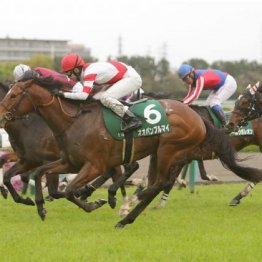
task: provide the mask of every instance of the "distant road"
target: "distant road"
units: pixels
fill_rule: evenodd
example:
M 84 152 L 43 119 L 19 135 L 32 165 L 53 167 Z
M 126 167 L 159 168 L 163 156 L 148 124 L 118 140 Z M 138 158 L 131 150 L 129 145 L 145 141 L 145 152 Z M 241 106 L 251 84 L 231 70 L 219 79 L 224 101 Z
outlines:
M 216 160 L 208 160 L 204 161 L 207 173 L 210 175 L 214 175 L 218 177 L 221 182 L 239 182 L 244 181 L 236 175 L 223 167 L 219 160 L 215 159 Z M 240 159 L 247 158 L 249 158 L 248 159 L 240 163 L 240 164 L 245 166 L 254 167 L 262 170 L 262 154 L 260 153 L 238 153 Z M 149 163 L 149 159 L 148 157 L 144 159 L 139 161 L 140 167 L 138 171 L 131 177 L 133 178 L 139 178 L 147 175 L 148 163 Z

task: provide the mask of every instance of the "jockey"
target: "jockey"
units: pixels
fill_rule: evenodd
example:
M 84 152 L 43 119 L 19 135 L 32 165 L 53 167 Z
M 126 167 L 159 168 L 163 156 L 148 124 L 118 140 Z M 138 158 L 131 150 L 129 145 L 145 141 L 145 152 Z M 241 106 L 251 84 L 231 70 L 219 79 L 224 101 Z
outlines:
M 67 76 L 59 73 L 53 70 L 41 67 L 36 67 L 32 69 L 27 65 L 23 64 L 20 64 L 16 66 L 13 71 L 14 81 L 17 82 L 21 80 L 22 80 L 25 75 L 25 72 L 33 70 L 31 71 L 33 71 L 37 73 L 37 75 L 39 78 L 43 77 L 51 77 L 55 80 L 63 83 L 69 86 L 73 87 L 76 83 L 68 78 Z
M 125 124 L 123 131 L 128 132 L 137 128 L 142 125 L 141 121 L 125 106 L 119 101 L 119 99 L 134 92 L 140 88 L 142 84 L 141 78 L 134 68 L 123 63 L 115 61 L 90 63 L 86 64 L 80 56 L 76 54 L 68 54 L 61 60 L 61 71 L 67 75 L 71 80 L 81 82 L 83 87 L 76 89 L 74 86 L 70 92 L 64 92 L 63 94 L 65 98 L 73 99 L 86 100 L 90 94 L 95 100 L 99 100 L 104 106 L 110 109 L 121 118 L 122 118 Z
M 187 94 L 185 98 L 183 99 L 183 103 L 190 104 L 196 100 L 197 100 L 200 94 L 204 90 L 210 90 L 211 92 L 206 100 L 205 105 L 210 106 L 212 110 L 221 122 L 223 128 L 226 123 L 225 116 L 221 104 L 230 98 L 235 92 L 237 88 L 237 84 L 235 80 L 232 76 L 227 73 L 217 70 L 213 69 L 201 70 L 203 69 L 198 70 L 194 69 L 191 65 L 187 64 L 182 64 L 178 71 L 179 78 L 189 85 L 189 89 Z

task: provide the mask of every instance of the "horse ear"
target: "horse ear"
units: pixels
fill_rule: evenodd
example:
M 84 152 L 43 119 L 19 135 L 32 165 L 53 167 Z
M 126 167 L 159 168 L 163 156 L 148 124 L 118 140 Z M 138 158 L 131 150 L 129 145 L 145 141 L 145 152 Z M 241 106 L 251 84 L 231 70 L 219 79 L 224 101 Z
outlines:
M 251 94 L 251 96 L 252 94 L 253 96 L 258 89 L 260 84 L 259 80 L 255 85 L 251 86 L 249 84 L 250 88 L 249 86 L 249 91 Z
M 254 95 L 256 91 L 253 87 L 253 85 L 252 87 L 250 83 L 246 88 L 251 95 L 253 96 Z
M 246 88 L 246 89 L 250 89 L 251 88 L 251 84 L 249 84 Z
M 258 89 L 260 85 L 260 81 L 259 81 L 253 86 L 257 89 L 256 90 Z

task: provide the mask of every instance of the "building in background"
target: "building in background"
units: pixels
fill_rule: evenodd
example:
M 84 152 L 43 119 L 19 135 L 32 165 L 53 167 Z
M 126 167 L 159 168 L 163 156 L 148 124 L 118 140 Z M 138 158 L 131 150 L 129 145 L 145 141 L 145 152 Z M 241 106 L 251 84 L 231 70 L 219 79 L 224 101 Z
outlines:
M 0 38 L 0 62 L 14 62 L 23 61 L 29 59 L 34 56 L 38 55 L 42 55 L 51 56 L 52 58 L 61 57 L 68 53 L 77 53 L 84 57 L 91 57 L 91 51 L 82 44 L 74 44 L 67 40 L 58 40 L 36 39 L 14 38 L 7 37 L 5 38 Z

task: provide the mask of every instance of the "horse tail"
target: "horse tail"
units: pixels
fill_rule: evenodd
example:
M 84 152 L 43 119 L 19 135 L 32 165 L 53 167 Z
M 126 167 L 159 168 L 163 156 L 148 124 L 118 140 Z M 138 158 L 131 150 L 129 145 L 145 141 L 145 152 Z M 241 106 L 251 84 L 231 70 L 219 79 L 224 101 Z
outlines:
M 228 139 L 228 135 L 226 135 L 223 131 L 213 127 L 211 125 L 207 120 L 204 120 L 206 127 L 207 131 L 207 135 L 204 144 L 208 143 L 212 145 L 211 147 L 213 151 L 219 159 L 225 168 L 230 170 L 242 179 L 256 183 L 262 180 L 262 170 L 255 168 L 248 167 L 237 164 L 241 161 L 237 156 L 237 153 L 235 149 Z

